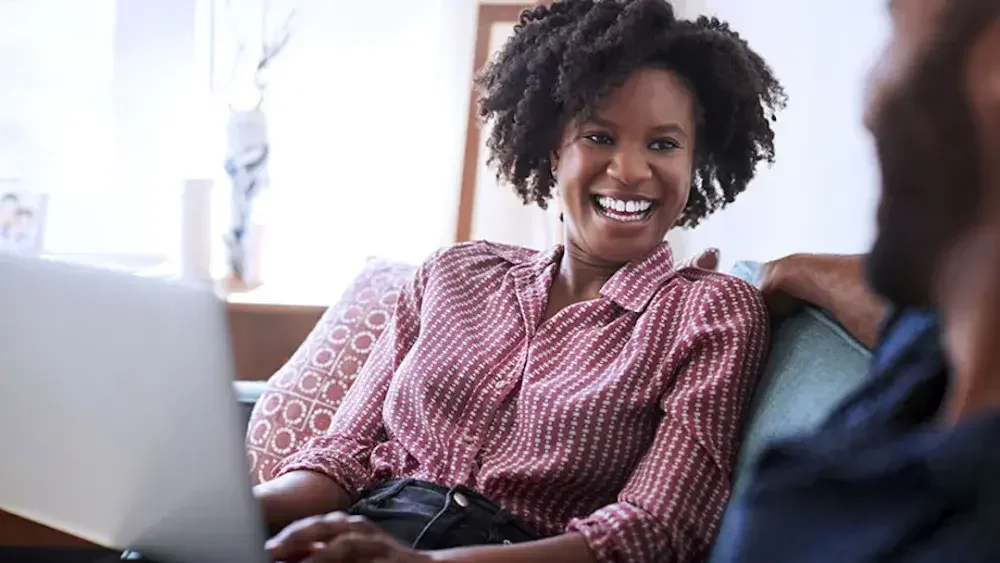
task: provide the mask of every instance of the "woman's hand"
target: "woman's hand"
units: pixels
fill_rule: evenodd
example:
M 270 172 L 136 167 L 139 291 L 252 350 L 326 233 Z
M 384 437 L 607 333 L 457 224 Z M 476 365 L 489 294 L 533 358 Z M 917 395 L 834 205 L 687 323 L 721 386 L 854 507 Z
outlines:
M 254 495 L 261 507 L 264 514 L 269 534 L 276 534 L 292 523 L 307 516 L 345 509 L 351 505 L 351 498 L 345 489 L 325 475 L 309 471 L 294 471 L 257 485 L 253 491 Z
M 358 516 L 350 516 L 342 512 L 334 512 L 329 514 L 302 519 L 288 526 L 266 544 L 266 549 L 271 560 L 276 562 L 331 563 L 367 562 L 394 563 L 428 563 L 432 561 L 430 556 L 404 546 L 365 518 Z

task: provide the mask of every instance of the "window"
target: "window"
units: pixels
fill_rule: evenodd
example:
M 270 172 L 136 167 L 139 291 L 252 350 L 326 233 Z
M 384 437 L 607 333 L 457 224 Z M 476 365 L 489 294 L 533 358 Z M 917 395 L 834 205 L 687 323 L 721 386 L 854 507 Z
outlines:
M 369 255 L 414 262 L 454 239 L 475 29 L 476 3 L 462 0 L 389 0 L 379 3 L 270 0 L 281 8 L 290 3 L 298 10 L 292 40 L 273 65 L 265 101 L 271 143 L 270 188 L 259 209 L 266 223 L 262 256 L 264 282 L 329 296 L 338 293 Z M 225 31 L 225 0 L 6 0 L 0 4 L 0 177 L 18 177 L 51 196 L 45 239 L 48 254 L 136 259 L 140 264 L 178 258 L 181 190 L 185 178 L 212 177 L 216 182 L 213 205 L 214 259 L 219 267 L 225 258 L 220 238 L 226 223 L 228 183 L 222 168 L 226 146 L 225 61 L 234 47 Z M 239 1 L 241 9 L 263 9 L 268 0 Z
M 180 184 L 196 150 L 192 126 L 201 118 L 197 96 L 198 67 L 194 41 L 196 8 L 195 0 L 91 0 L 82 3 L 65 0 L 10 0 L 0 4 L 0 73 L 5 77 L 0 92 L 0 165 L 4 176 L 19 178 L 31 190 L 50 194 L 44 251 L 58 256 L 89 257 L 88 261 L 139 258 L 135 265 L 147 265 L 170 255 L 177 239 Z
M 262 267 L 265 283 L 288 287 L 326 299 L 335 298 L 370 255 L 418 263 L 436 248 L 453 241 L 458 198 L 471 61 L 475 4 L 456 10 L 458 3 L 448 0 L 422 2 L 391 0 L 379 3 L 300 3 L 291 40 L 273 64 L 263 107 L 267 115 L 271 146 L 270 187 L 266 201 Z M 462 44 L 455 48 L 455 35 L 461 35 Z M 216 75 L 227 71 L 217 62 Z
M 55 195 L 49 206 L 49 228 L 46 234 L 47 246 L 52 249 L 75 250 L 88 247 L 101 236 L 99 229 L 74 229 L 75 215 L 91 217 L 99 224 L 105 222 L 98 218 L 102 206 L 90 195 L 110 187 L 114 155 L 112 96 L 114 58 L 113 47 L 115 14 L 113 0 L 100 0 L 84 3 L 37 1 L 0 2 L 0 128 L 0 177 L 19 180 L 26 189 Z

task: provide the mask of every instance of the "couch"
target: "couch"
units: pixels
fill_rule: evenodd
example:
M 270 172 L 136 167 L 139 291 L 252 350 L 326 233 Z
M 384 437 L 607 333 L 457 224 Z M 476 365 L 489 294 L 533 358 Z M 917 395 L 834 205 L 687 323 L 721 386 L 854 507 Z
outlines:
M 236 382 L 236 390 L 247 425 L 246 445 L 255 482 L 268 479 L 275 463 L 313 436 L 324 431 L 389 318 L 400 284 L 413 272 L 412 266 L 372 259 L 337 304 L 332 305 L 293 357 L 267 382 Z M 773 439 L 809 430 L 822 420 L 842 398 L 861 384 L 867 372 L 871 352 L 853 338 L 826 312 L 810 306 L 775 323 L 767 364 L 754 393 L 738 461 L 733 490 L 743 490 L 762 447 Z M 761 264 L 741 261 L 729 273 L 753 284 L 759 284 Z

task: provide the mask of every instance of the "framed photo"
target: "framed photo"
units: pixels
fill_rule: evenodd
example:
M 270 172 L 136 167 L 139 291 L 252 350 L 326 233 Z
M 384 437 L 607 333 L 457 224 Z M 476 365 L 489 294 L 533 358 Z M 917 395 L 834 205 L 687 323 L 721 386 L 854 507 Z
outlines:
M 45 194 L 33 193 L 26 190 L 20 182 L 0 179 L 0 252 L 24 255 L 38 255 L 42 252 L 44 228 L 46 218 L 47 198 Z

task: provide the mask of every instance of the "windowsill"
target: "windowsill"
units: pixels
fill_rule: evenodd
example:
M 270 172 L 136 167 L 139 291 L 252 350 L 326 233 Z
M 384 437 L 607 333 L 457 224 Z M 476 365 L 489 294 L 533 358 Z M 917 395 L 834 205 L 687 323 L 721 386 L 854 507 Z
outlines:
M 329 299 L 303 292 L 298 292 L 285 287 L 278 286 L 272 287 L 264 284 L 256 288 L 241 292 L 221 292 L 224 296 L 226 301 L 234 308 L 252 309 L 271 308 L 300 308 L 305 309 L 326 308 L 336 302 L 336 298 Z
M 269 308 L 324 309 L 337 302 L 362 265 L 355 268 L 345 268 L 344 275 L 330 279 L 324 279 L 325 283 L 296 283 L 286 280 L 260 284 L 246 289 L 235 289 L 228 287 L 224 279 L 217 279 L 212 283 L 218 294 L 236 309 L 260 311 Z M 127 272 L 144 277 L 178 279 L 180 269 L 176 263 L 162 256 L 151 255 L 99 254 L 64 254 L 48 253 L 42 258 Z M 301 277 L 309 280 L 310 275 Z

